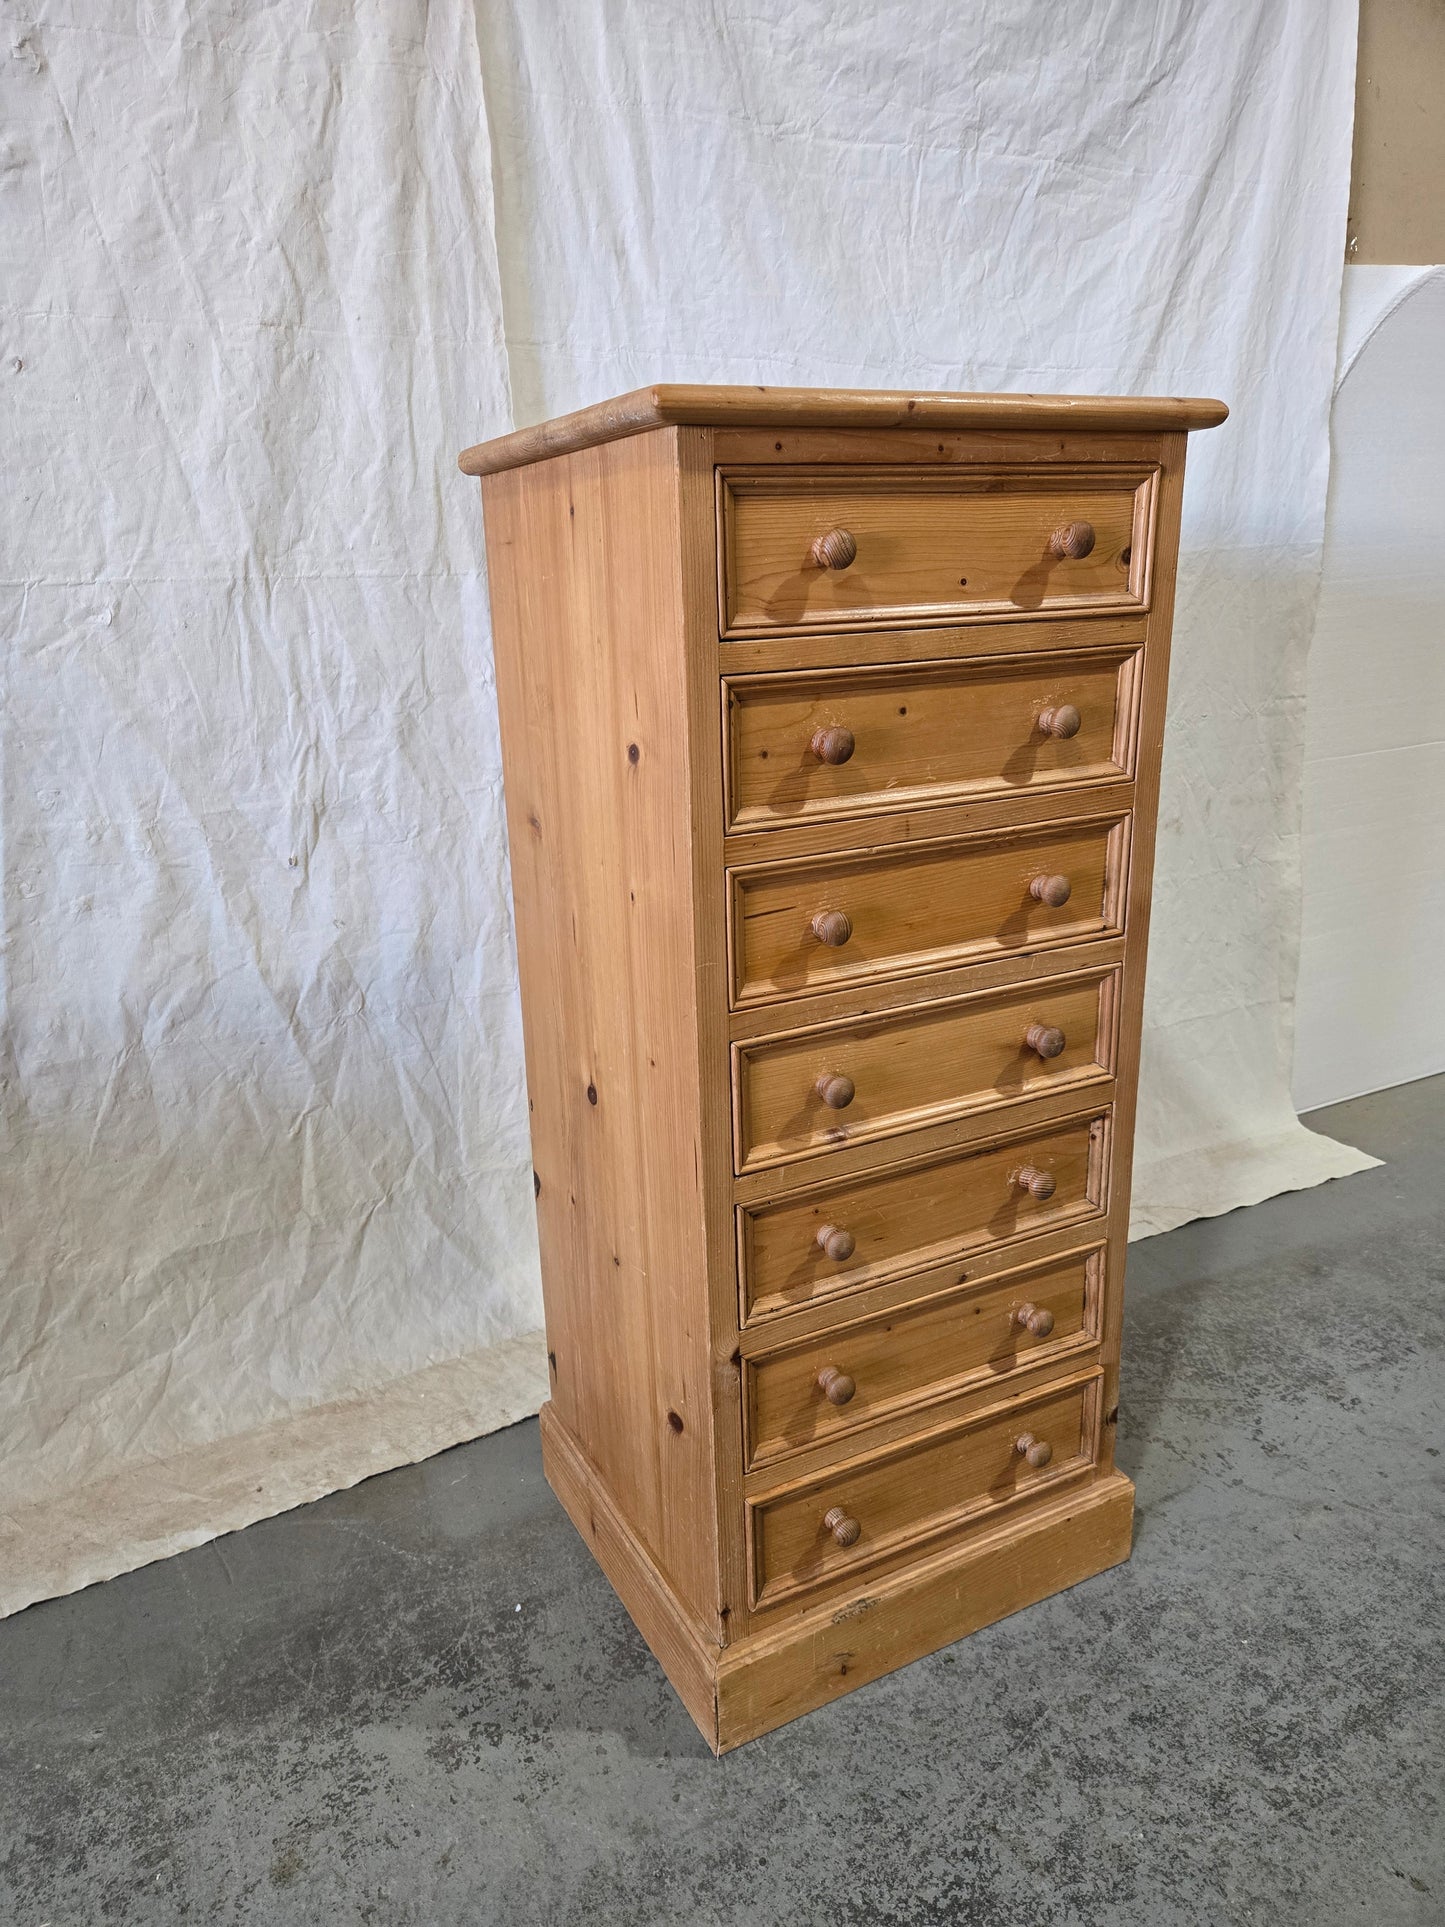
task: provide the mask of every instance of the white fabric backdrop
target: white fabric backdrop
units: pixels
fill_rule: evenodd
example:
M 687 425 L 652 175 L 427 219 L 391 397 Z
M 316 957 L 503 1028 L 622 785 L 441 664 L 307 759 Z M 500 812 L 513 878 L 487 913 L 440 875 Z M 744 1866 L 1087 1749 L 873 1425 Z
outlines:
M 1303 812 L 1304 903 L 1293 1094 L 1302 1107 L 1329 1103 L 1445 1070 L 1445 1008 L 1439 992 L 1445 941 L 1445 881 L 1439 861 L 1445 813 L 1445 570 L 1439 551 L 1445 519 L 1445 267 L 1370 265 L 1346 267 L 1337 387 L 1332 410 L 1333 457 L 1321 588 L 1309 665 Z
M 3 747 L 4 1032 L 0 1252 L 0 1606 L 83 1581 L 534 1410 L 544 1391 L 525 1107 L 475 489 L 454 468 L 461 443 L 509 424 L 479 66 L 471 11 L 456 5 L 234 6 L 208 0 L 59 0 L 7 25 L 0 208 L 7 244 L 0 378 L 8 462 Z
M 241 9 L 210 0 L 60 0 L 8 15 L 3 160 L 6 459 L 3 835 L 3 1305 L 0 1309 L 0 1610 L 122 1568 L 532 1410 L 541 1395 L 530 1189 L 475 492 L 452 468 L 463 442 L 654 378 L 1221 394 L 1236 411 L 1192 456 L 1142 1109 L 1139 1221 L 1151 1229 L 1353 1168 L 1353 1154 L 1299 1130 L 1288 1101 L 1289 1017 L 1296 955 L 1301 674 L 1317 574 L 1350 135 L 1354 0 L 1120 0 L 796 4 L 690 8 L 655 0 L 488 0 L 473 17 L 453 0 Z

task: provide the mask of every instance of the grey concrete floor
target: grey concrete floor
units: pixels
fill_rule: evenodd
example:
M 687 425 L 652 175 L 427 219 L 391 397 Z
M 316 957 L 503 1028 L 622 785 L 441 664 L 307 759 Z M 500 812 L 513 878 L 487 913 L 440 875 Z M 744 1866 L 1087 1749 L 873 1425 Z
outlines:
M 1315 1125 L 1389 1159 L 1387 1167 L 1146 1242 L 1132 1255 L 1120 1458 L 1139 1486 L 1133 1561 L 715 1763 L 543 1483 L 532 1422 L 0 1624 L 0 1921 L 31 1927 L 117 1922 L 462 1924 L 717 1923 L 1217 1927 L 1445 1922 L 1439 1372 L 1445 1328 L 1445 1077 L 1318 1113 Z

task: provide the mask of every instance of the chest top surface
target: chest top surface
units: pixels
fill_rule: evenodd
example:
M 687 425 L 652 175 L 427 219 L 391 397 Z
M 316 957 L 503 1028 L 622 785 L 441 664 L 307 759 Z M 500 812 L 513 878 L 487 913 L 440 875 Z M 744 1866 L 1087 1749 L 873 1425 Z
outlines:
M 1209 398 L 954 393 L 659 383 L 475 445 L 458 457 L 462 473 L 479 477 L 669 425 L 724 427 L 1004 429 L 1067 429 L 1092 432 L 1160 432 L 1197 430 L 1218 425 L 1229 415 L 1225 403 Z

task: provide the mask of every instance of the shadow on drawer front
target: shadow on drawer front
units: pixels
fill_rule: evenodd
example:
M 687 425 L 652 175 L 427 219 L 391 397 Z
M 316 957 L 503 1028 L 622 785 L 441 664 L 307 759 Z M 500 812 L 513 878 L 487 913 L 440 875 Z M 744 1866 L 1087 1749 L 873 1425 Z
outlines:
M 1116 816 L 1037 825 L 1029 829 L 896 844 L 861 855 L 822 857 L 730 871 L 731 966 L 734 1004 L 747 1005 L 779 997 L 1120 934 L 1124 912 L 1129 818 Z
M 889 1554 L 966 1525 L 977 1526 L 1023 1498 L 1087 1468 L 1095 1456 L 1099 1378 L 1093 1377 L 971 1422 L 937 1430 L 903 1446 L 835 1468 L 749 1505 L 753 1603 L 764 1606 L 795 1591 L 848 1575 Z
M 856 1019 L 734 1047 L 735 1154 L 739 1172 L 826 1152 L 1043 1094 L 1078 1089 L 1107 1080 L 1113 1071 L 1117 972 L 1110 970 L 1047 980 Z
M 749 1466 L 765 1465 L 831 1439 L 990 1382 L 1005 1385 L 1016 1373 L 1090 1349 L 1098 1340 L 1105 1252 L 1099 1247 L 993 1276 L 972 1287 L 941 1292 L 744 1361 L 744 1405 Z
M 722 633 L 726 636 L 868 621 L 916 621 L 1139 609 L 1147 602 L 1156 470 L 1098 464 L 1076 469 L 1042 464 L 1026 469 L 977 467 L 951 472 L 879 469 L 730 472 L 720 477 Z
M 728 831 L 747 832 L 794 823 L 1127 779 L 1134 770 L 1136 693 L 1141 658 L 1137 648 L 1075 651 L 1000 661 L 921 664 L 887 670 L 823 671 L 793 676 L 744 676 L 725 682 L 729 752 L 725 769 Z
M 858 1289 L 1101 1213 L 1107 1196 L 1108 1113 L 1052 1125 L 982 1149 L 958 1149 L 794 1195 L 784 1201 L 738 1208 L 743 1321 Z

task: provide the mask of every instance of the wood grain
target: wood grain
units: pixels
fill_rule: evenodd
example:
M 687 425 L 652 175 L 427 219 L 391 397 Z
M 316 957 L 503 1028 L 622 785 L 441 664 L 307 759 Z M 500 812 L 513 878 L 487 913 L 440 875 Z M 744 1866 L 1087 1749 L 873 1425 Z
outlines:
M 741 1294 L 747 1318 L 781 1311 L 824 1296 L 838 1296 L 877 1282 L 1095 1215 L 1103 1206 L 1106 1177 L 1106 1120 L 1101 1117 L 1085 1117 L 1035 1133 L 1017 1133 L 1005 1141 L 901 1164 L 774 1201 L 740 1207 Z M 1012 1173 L 1026 1163 L 1052 1173 L 1057 1188 L 1047 1201 L 1033 1198 L 1012 1183 Z M 826 1223 L 847 1231 L 855 1243 L 845 1262 L 832 1262 L 816 1243 L 817 1228 Z
M 907 848 L 731 871 L 734 1000 L 738 1005 L 984 958 L 1011 950 L 1038 949 L 1117 933 L 1127 864 L 1127 823 L 1118 817 L 1042 825 L 1032 830 L 912 845 Z M 1062 906 L 1043 902 L 1029 894 L 1035 877 L 1056 872 L 1068 876 L 1071 895 Z M 838 913 L 847 918 L 851 934 L 839 945 L 817 940 L 813 919 Z
M 560 1418 L 689 1610 L 719 1634 L 722 1597 L 709 1342 L 709 1246 L 697 1175 L 703 1164 L 691 823 L 693 803 L 679 564 L 679 497 L 672 439 L 625 440 L 487 480 L 484 502 L 552 1392 Z
M 1134 709 L 1142 663 L 1137 650 L 1035 655 L 1002 663 L 959 662 L 796 676 L 735 676 L 724 681 L 728 736 L 727 815 L 729 831 L 739 831 L 994 795 L 1057 790 L 1132 776 Z M 1040 719 L 1070 705 L 1078 710 L 1079 727 L 1070 737 L 1046 734 Z M 848 756 L 835 762 L 819 756 L 814 745 L 841 733 L 852 740 Z
M 658 383 L 466 449 L 457 462 L 463 474 L 478 476 L 532 463 L 666 425 L 855 428 L 925 427 L 951 430 L 1160 431 L 1210 427 L 1226 419 L 1225 404 L 1206 398 L 1050 396 L 690 385 Z
M 829 1702 L 903 1665 L 1127 1559 L 1131 1540 L 1134 1487 L 1118 1473 L 1068 1486 L 1053 1499 L 1042 1495 L 1019 1516 L 1004 1515 L 994 1524 L 880 1579 L 873 1574 L 852 1598 L 831 1599 L 816 1610 L 787 1611 L 772 1627 L 733 1647 L 718 1663 L 716 1749 L 723 1752 Z
M 714 481 L 711 435 L 706 429 L 676 428 L 658 436 L 675 468 L 680 526 L 681 648 L 687 695 L 691 821 L 671 824 L 671 833 L 690 847 L 693 889 L 694 974 L 688 995 L 693 1012 L 698 1113 L 698 1162 L 692 1175 L 702 1209 L 706 1250 L 704 1278 L 712 1401 L 713 1498 L 718 1562 L 717 1628 L 724 1645 L 747 1627 L 741 1440 L 742 1424 L 734 1210 L 731 1181 L 729 1023 L 726 994 L 727 942 L 721 761 L 717 751 L 718 686 L 716 656 Z M 638 1129 L 650 1129 L 650 1121 L 636 1120 Z
M 763 671 L 819 670 L 895 666 L 940 660 L 967 661 L 982 666 L 985 661 L 1032 651 L 1059 656 L 1116 647 L 1122 653 L 1139 648 L 1147 630 L 1147 612 L 1135 611 L 1123 616 L 1092 616 L 1087 622 L 1041 616 L 1027 622 L 979 617 L 933 626 L 869 627 L 865 646 L 857 629 L 841 623 L 836 629 L 720 639 L 716 652 L 727 675 Z
M 716 1679 L 721 1647 L 689 1614 L 656 1561 L 612 1499 L 610 1491 L 558 1415 L 554 1400 L 547 1402 L 541 1411 L 541 1439 L 544 1472 L 552 1489 L 618 1595 L 709 1745 L 717 1750 Z
M 860 1458 L 809 1479 L 795 1481 L 750 1506 L 753 1594 L 759 1605 L 808 1589 L 840 1574 L 864 1570 L 876 1559 L 986 1517 L 1086 1468 L 1091 1458 L 1091 1393 L 1097 1390 L 1096 1378 L 1010 1405 L 986 1419 L 926 1431 L 907 1446 Z M 1015 1448 L 1023 1427 L 1052 1448 L 1047 1464 L 1033 1464 Z M 860 1529 L 843 1544 L 824 1524 L 831 1509 L 840 1508 Z
M 930 1406 L 969 1386 L 994 1383 L 1004 1387 L 1023 1370 L 1068 1359 L 1096 1342 L 1103 1281 L 1102 1253 L 1071 1252 L 1042 1266 L 1025 1267 L 950 1291 L 932 1292 L 918 1300 L 751 1357 L 744 1364 L 749 1465 L 765 1466 L 829 1438 L 845 1437 L 901 1412 L 925 1413 Z M 854 1388 L 845 1403 L 830 1402 L 819 1381 L 827 1370 L 844 1375 Z M 1044 1332 L 1032 1331 L 1016 1317 L 1024 1307 L 1051 1320 Z
M 1169 656 L 1187 437 L 1178 433 L 1161 439 L 1157 518 L 1158 555 L 1145 650 L 1146 672 L 1141 699 L 1135 797 L 1135 830 L 1129 864 L 1127 921 L 1129 933 L 1121 982 L 1113 1159 L 1108 1203 L 1110 1212 L 1109 1291 L 1105 1299 L 1101 1355 L 1104 1379 L 1100 1466 L 1105 1472 L 1113 1467 L 1119 1412 L 1119 1368 L 1139 1062 L 1160 775 L 1166 715 Z
M 739 1172 L 811 1153 L 823 1155 L 844 1145 L 880 1139 L 970 1111 L 1019 1103 L 1045 1090 L 1083 1089 L 1112 1075 L 1113 973 L 1060 978 L 1005 991 L 924 1004 L 880 1017 L 805 1030 L 735 1046 L 734 1099 L 736 1159 Z M 1029 1043 L 1030 1032 L 1054 1025 L 1063 1034 L 1059 1050 L 1044 1058 Z M 823 1081 L 846 1079 L 851 1091 L 846 1106 L 830 1105 Z
M 1067 469 L 1042 464 L 1011 469 L 967 468 L 941 474 L 904 469 L 722 471 L 720 475 L 720 600 L 723 636 L 834 625 L 841 620 L 893 622 L 1004 614 L 1122 612 L 1145 602 L 1149 577 L 1154 471 Z M 847 568 L 819 568 L 812 550 L 819 535 L 846 530 L 857 557 Z M 1080 526 L 1086 517 L 1097 536 L 1086 556 L 1059 555 L 1051 545 L 1061 525 Z

